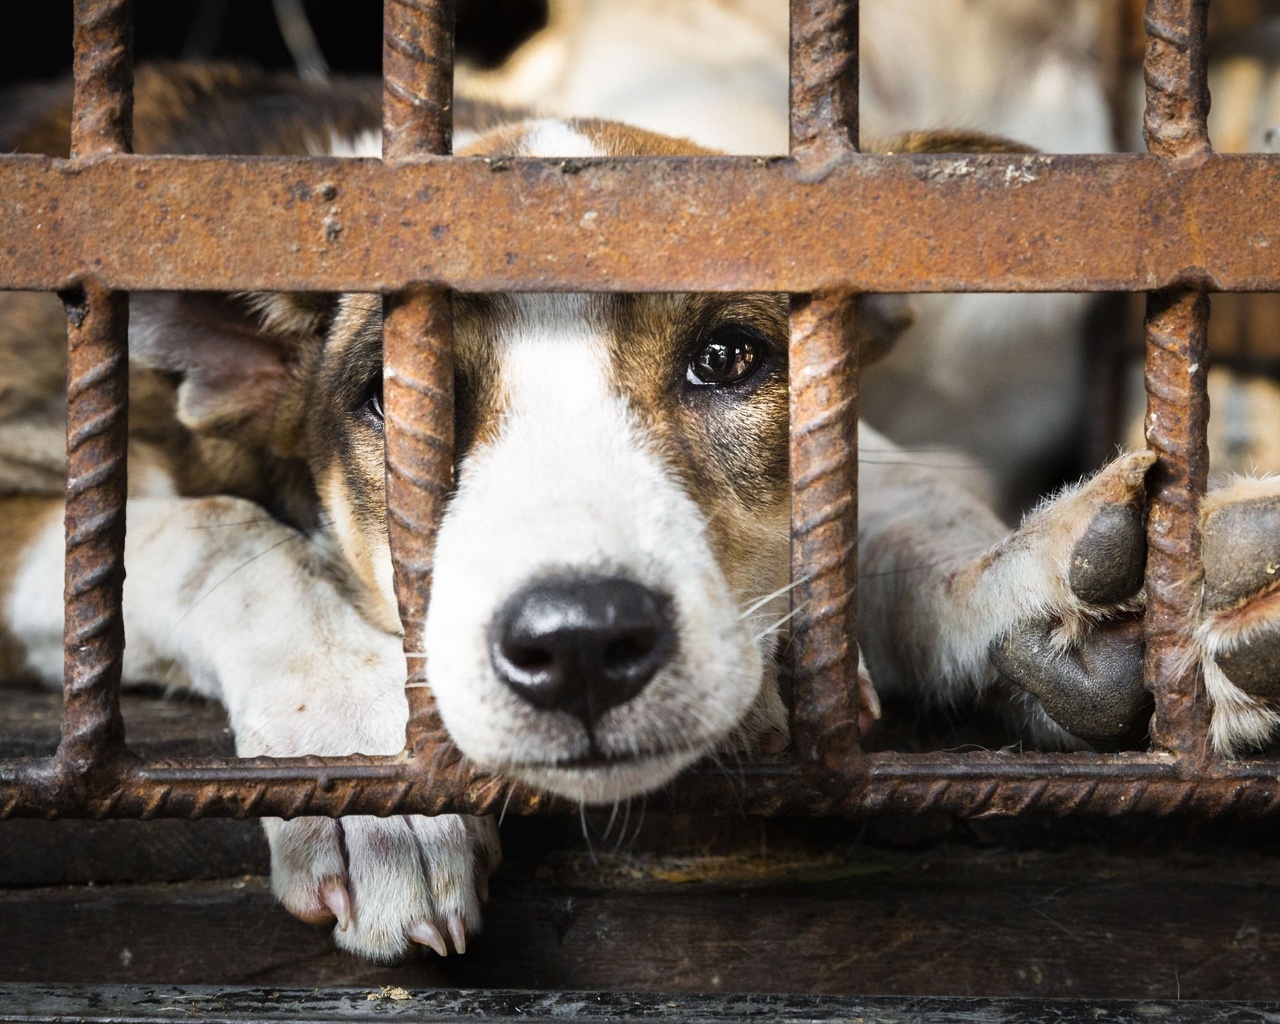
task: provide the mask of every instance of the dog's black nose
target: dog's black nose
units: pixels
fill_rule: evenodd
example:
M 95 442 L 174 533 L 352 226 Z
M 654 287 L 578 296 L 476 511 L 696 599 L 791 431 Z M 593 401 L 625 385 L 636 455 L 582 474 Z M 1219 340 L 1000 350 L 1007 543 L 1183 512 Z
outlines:
M 670 600 L 644 586 L 619 577 L 549 579 L 532 585 L 512 596 L 500 609 L 491 628 L 491 659 L 500 679 L 525 700 L 542 709 L 565 711 L 590 724 L 610 709 L 633 698 L 671 656 L 676 646 Z

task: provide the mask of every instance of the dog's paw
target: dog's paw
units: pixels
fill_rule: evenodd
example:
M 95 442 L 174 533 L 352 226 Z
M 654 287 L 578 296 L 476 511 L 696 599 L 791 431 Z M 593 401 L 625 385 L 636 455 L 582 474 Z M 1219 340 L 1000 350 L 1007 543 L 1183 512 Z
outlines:
M 270 819 L 264 821 L 271 849 L 273 889 L 283 906 L 299 919 L 314 924 L 336 923 L 334 938 L 340 948 L 382 963 L 400 961 L 416 943 L 447 956 L 450 946 L 458 953 L 465 953 L 467 937 L 477 934 L 481 921 L 480 903 L 487 898 L 488 878 L 501 859 L 496 825 L 491 818 L 444 815 L 436 817 L 419 816 Z
M 1206 689 L 1213 705 L 1212 736 L 1216 750 L 1229 755 L 1265 745 L 1275 734 L 1280 723 L 1280 478 L 1242 479 L 1206 497 L 1202 512 L 1204 582 L 1199 621 L 1195 631 L 1196 651 L 1202 662 Z
M 1007 543 L 1000 581 L 1009 601 L 1023 613 L 990 642 L 989 653 L 996 672 L 1037 700 L 1042 711 L 1065 732 L 1099 746 L 1111 746 L 1133 735 L 1145 721 L 1151 702 L 1143 683 L 1143 639 L 1139 611 L 1146 553 L 1143 480 L 1155 457 L 1147 451 L 1122 456 L 1084 484 L 1070 490 L 1040 508 Z

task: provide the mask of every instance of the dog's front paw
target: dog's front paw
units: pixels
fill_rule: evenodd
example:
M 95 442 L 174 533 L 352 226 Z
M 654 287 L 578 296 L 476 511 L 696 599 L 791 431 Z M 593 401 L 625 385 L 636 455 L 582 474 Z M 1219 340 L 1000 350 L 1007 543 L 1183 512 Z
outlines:
M 444 815 L 436 817 L 415 816 L 276 819 L 264 821 L 271 848 L 273 889 L 285 908 L 304 922 L 323 925 L 336 920 L 335 941 L 340 948 L 383 963 L 401 960 L 416 943 L 445 956 L 451 944 L 456 953 L 465 953 L 467 937 L 478 932 L 481 921 L 480 903 L 487 898 L 488 877 L 501 859 L 496 825 L 491 818 Z
M 1133 736 L 1147 718 L 1151 702 L 1143 683 L 1143 637 L 1138 612 L 1146 554 L 1143 480 L 1155 457 L 1142 451 L 1121 457 L 1083 486 L 1069 491 L 1040 509 L 1009 542 L 1021 555 L 1010 562 L 1025 572 L 1020 602 L 1029 611 L 990 642 L 990 660 L 1001 676 L 1035 698 L 1043 712 L 1068 734 L 1105 747 Z
M 1216 750 L 1228 755 L 1267 744 L 1280 726 L 1280 479 L 1241 479 L 1206 498 L 1202 512 L 1204 583 L 1200 621 L 1195 632 L 1197 651 L 1201 659 L 1207 691 L 1213 703 L 1212 734 Z

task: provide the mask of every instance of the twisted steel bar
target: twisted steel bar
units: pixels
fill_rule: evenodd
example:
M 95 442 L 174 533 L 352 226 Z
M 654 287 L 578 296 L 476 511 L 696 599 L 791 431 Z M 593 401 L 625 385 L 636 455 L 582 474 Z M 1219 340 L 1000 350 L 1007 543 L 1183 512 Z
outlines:
M 858 143 L 858 0 L 790 0 L 790 150 L 792 157 L 802 164 L 821 167 L 843 159 L 856 151 Z
M 444 736 L 428 687 L 422 633 L 430 590 L 432 557 L 438 525 L 453 483 L 454 419 L 452 360 L 452 308 L 448 292 L 428 288 L 391 295 L 385 302 L 384 337 L 384 400 L 386 431 L 387 524 L 393 559 L 394 578 L 408 657 L 409 744 L 417 750 L 429 739 Z
M 128 373 L 126 341 L 129 297 L 92 281 L 63 293 L 69 322 L 64 653 L 64 717 L 59 762 L 80 776 L 123 750 L 124 727 L 118 706 L 124 641 L 122 598 L 124 571 Z
M 794 748 L 801 763 L 821 763 L 833 772 L 847 766 L 858 745 L 858 708 L 856 618 L 857 544 L 857 349 L 854 325 L 857 302 L 849 292 L 834 292 L 792 297 L 790 324 L 790 421 L 792 602 L 793 714 Z
M 68 390 L 65 512 L 64 671 L 64 712 L 61 741 L 54 764 L 62 785 L 88 792 L 102 785 L 106 766 L 125 755 L 124 726 L 119 704 L 124 638 L 122 599 L 124 573 L 128 384 L 128 296 L 88 279 L 62 292 L 68 318 Z M 73 159 L 130 151 L 132 138 L 132 0 L 76 0 L 74 7 L 74 88 L 70 150 Z
M 71 129 L 71 152 L 76 158 L 115 152 L 130 152 L 132 147 L 133 71 L 132 53 L 133 35 L 132 0 L 74 0 L 74 99 Z
M 1258 816 L 1280 813 L 1280 776 L 1270 760 L 1209 765 L 1198 772 L 1166 755 L 1015 754 L 976 752 L 968 754 L 864 754 L 841 775 L 815 766 L 746 765 L 734 773 L 696 769 L 646 800 L 651 811 L 721 815 L 835 815 L 856 817 L 878 812 L 939 812 L 973 817 L 1033 813 L 1055 815 L 1194 814 Z M 145 763 L 116 762 L 104 771 L 105 786 L 95 791 L 59 789 L 42 762 L 0 762 L 0 817 L 178 818 L 367 814 L 516 813 L 576 812 L 576 807 L 474 770 L 448 749 L 433 747 L 411 760 L 407 755 L 377 758 L 231 759 Z
M 857 488 L 857 351 L 854 321 L 857 303 L 853 293 L 842 290 L 792 297 L 790 321 L 790 425 L 792 608 L 793 749 L 801 763 L 847 770 L 859 747 L 856 624 Z M 856 151 L 858 135 L 858 3 L 854 0 L 791 0 L 790 146 L 801 180 L 822 178 Z
M 436 533 L 452 483 L 454 454 L 453 419 L 452 309 L 448 293 L 440 289 L 417 288 L 386 298 L 384 326 L 384 367 L 388 525 L 396 589 L 408 661 L 408 748 L 425 757 L 430 749 L 446 750 L 448 741 L 428 686 L 422 634 L 431 582 L 431 563 Z M 383 50 L 383 157 L 390 161 L 452 152 L 453 0 L 385 0 Z
M 1160 457 L 1149 478 L 1149 546 L 1146 573 L 1146 677 L 1156 696 L 1151 736 L 1154 745 L 1196 763 L 1210 755 L 1208 736 L 1210 713 L 1199 668 L 1189 661 L 1186 638 L 1202 580 L 1199 505 L 1207 485 L 1209 453 L 1207 439 L 1208 295 L 1200 289 L 1176 288 L 1150 293 L 1147 304 L 1145 384 L 1148 398 L 1145 442 Z M 1147 99 L 1144 130 L 1150 152 L 1175 162 L 1208 158 L 1207 0 L 1147 0 L 1145 19 L 1149 40 L 1144 67 Z
M 390 160 L 429 154 L 446 155 L 451 152 L 452 128 L 454 1 L 450 0 L 384 0 L 383 70 L 384 86 L 383 111 L 383 156 Z

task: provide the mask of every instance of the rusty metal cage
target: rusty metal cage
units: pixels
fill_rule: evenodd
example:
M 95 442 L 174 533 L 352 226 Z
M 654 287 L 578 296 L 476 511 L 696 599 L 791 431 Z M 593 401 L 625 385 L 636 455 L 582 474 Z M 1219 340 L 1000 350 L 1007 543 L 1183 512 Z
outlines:
M 452 10 L 450 0 L 384 0 L 383 159 L 340 161 L 328 158 L 131 157 L 131 0 L 76 0 L 72 157 L 0 157 L 0 288 L 61 291 L 68 310 L 70 355 L 66 511 L 65 709 L 61 745 L 53 758 L 0 761 L 0 817 L 170 817 L 544 811 L 557 802 L 476 771 L 450 746 L 417 666 L 410 679 L 408 745 L 399 756 L 142 761 L 127 748 L 120 711 L 129 289 L 338 290 L 383 293 L 388 519 L 407 650 L 424 615 L 432 541 L 453 471 L 450 291 L 790 291 L 792 525 L 794 722 L 791 757 L 726 774 L 695 768 L 654 801 L 658 807 L 716 813 L 857 815 L 886 809 L 961 813 L 1270 813 L 1280 808 L 1280 766 L 1266 759 L 1223 762 L 1209 752 L 1207 698 L 1183 648 L 1199 567 L 1198 505 L 1207 483 L 1206 326 L 1209 290 L 1280 291 L 1280 269 L 1269 243 L 1279 235 L 1280 157 L 1214 155 L 1207 136 L 1207 0 L 1145 0 L 1146 155 L 970 157 L 965 175 L 945 173 L 954 156 L 869 156 L 857 152 L 857 0 L 791 0 L 791 156 L 491 161 L 451 157 Z M 1147 442 L 1160 458 L 1150 480 L 1146 679 L 1155 699 L 1150 751 L 1118 754 L 864 753 L 858 747 L 855 681 L 857 294 L 876 291 L 1146 291 Z M 319 245 L 322 205 L 293 209 L 298 184 L 344 204 L 341 243 Z M 579 225 L 587 208 L 596 212 L 589 243 Z

